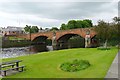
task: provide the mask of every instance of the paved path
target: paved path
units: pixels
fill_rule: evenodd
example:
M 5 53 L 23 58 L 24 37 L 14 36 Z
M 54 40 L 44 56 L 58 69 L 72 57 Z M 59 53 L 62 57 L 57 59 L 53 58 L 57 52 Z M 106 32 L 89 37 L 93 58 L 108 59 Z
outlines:
M 118 78 L 118 63 L 120 66 L 120 62 L 118 62 L 118 57 L 120 57 L 120 50 L 119 52 L 116 56 L 112 64 L 111 63 L 111 67 L 110 67 L 108 72 L 105 78 Z M 119 76 L 120 78 L 120 75 Z

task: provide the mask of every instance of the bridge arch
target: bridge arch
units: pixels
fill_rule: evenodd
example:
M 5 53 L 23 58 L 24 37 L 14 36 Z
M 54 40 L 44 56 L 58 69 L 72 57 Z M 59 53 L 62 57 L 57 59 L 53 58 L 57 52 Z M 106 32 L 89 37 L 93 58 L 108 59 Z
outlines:
M 71 48 L 71 44 L 74 45 L 72 44 L 81 43 L 83 44 L 78 44 L 76 45 L 82 45 L 84 48 L 84 38 L 79 34 L 71 33 L 67 33 L 69 34 L 65 34 L 58 38 L 57 41 L 59 49 L 72 48 L 73 46 Z M 70 41 L 73 36 L 74 40 L 77 36 L 77 39 L 79 36 L 79 40 L 81 41 L 72 43 L 68 42 Z M 74 47 L 76 47 L 75 45 Z M 81 46 L 79 46 L 79 47 L 80 47 Z
M 49 37 L 45 36 L 39 36 L 35 37 L 32 41 L 34 42 L 39 41 L 44 41 Z
M 71 37 L 75 36 L 79 36 L 83 37 L 81 35 L 73 33 L 69 33 L 62 35 L 57 39 L 57 42 L 64 40 L 62 41 L 68 41 Z

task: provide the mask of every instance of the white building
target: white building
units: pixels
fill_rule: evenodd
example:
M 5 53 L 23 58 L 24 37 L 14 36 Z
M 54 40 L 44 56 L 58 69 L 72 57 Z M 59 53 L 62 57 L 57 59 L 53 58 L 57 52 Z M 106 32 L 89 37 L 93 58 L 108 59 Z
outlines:
M 9 26 L 6 28 L 2 28 L 0 29 L 0 33 L 3 35 L 11 35 L 12 36 L 20 34 L 24 34 L 24 29 L 20 27 Z

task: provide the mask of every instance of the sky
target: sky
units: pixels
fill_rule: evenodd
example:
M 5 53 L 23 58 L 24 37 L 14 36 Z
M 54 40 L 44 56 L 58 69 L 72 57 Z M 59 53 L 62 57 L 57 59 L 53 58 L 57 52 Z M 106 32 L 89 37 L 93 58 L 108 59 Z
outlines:
M 107 22 L 111 22 L 113 17 L 118 16 L 118 1 L 116 0 L 80 0 L 28 0 L 19 0 L 21 1 L 15 0 L 4 0 L 2 1 L 0 0 L 0 27 L 14 26 L 19 27 L 26 27 L 24 26 L 29 25 L 33 26 L 33 25 L 44 28 L 60 27 L 62 23 L 66 23 L 70 20 L 76 20 L 91 19 L 94 25 L 96 25 L 98 21 L 99 20 L 103 20 Z

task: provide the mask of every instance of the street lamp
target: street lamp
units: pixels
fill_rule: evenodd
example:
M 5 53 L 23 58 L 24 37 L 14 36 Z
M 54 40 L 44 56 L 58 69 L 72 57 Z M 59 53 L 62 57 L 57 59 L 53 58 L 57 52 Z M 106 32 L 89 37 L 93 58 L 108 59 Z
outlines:
M 31 51 L 31 26 L 29 26 L 29 30 L 30 38 L 30 48 L 29 51 L 30 49 L 29 55 Z

